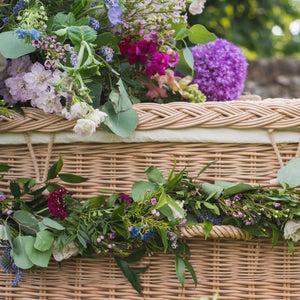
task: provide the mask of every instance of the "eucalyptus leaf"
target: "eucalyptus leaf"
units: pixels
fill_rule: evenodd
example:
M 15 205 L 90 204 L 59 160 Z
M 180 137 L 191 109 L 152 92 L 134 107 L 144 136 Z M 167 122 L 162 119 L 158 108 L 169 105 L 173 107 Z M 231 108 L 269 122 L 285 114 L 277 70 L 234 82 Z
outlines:
M 122 111 L 118 113 L 116 113 L 111 102 L 109 101 L 102 106 L 102 111 L 106 113 L 108 115 L 105 119 L 105 120 L 101 125 L 101 127 L 122 137 L 126 137 L 130 135 L 136 128 L 138 124 L 138 115 L 136 111 L 132 108 L 129 109 L 125 111 Z
M 213 197 L 214 199 L 218 199 L 222 193 L 223 191 L 223 187 L 213 184 L 211 184 L 206 182 L 204 183 L 203 183 L 201 187 L 202 187 L 203 191 L 208 195 L 214 194 Z
M 42 230 L 37 233 L 36 239 L 34 244 L 34 248 L 37 250 L 41 251 L 45 251 L 50 249 L 54 241 L 54 237 L 53 233 L 48 230 Z
M 144 181 L 140 181 L 135 183 L 132 185 L 132 197 L 134 201 L 138 202 L 143 201 L 148 190 L 152 191 L 156 189 L 157 186 L 153 183 L 148 182 Z
M 185 59 L 183 50 L 178 50 L 178 52 L 180 56 L 180 58 L 176 67 L 175 67 L 178 72 L 185 76 L 192 76 L 193 74 L 193 70 Z
M 284 167 L 280 168 L 277 174 L 277 176 L 278 180 L 283 187 L 285 187 L 287 183 L 289 187 L 292 188 L 298 187 L 300 184 L 300 158 L 295 158 L 291 160 Z
M 26 44 L 23 40 L 19 39 L 14 31 L 6 31 L 8 32 L 4 32 L 0 33 L 0 52 L 5 58 L 10 59 L 15 59 L 17 58 L 33 52 L 37 49 L 30 44 Z
M 38 219 L 36 219 L 34 215 L 27 211 L 23 210 L 18 210 L 14 212 L 13 217 L 17 222 L 21 224 L 21 227 L 22 231 L 28 234 L 35 235 L 36 233 L 39 230 L 38 221 L 39 223 Z
M 153 165 L 149 167 L 145 170 L 145 172 L 148 178 L 149 182 L 155 183 L 156 184 L 160 186 L 164 184 L 166 181 L 163 175 L 158 168 Z
M 230 196 L 236 194 L 245 192 L 250 191 L 255 189 L 254 187 L 248 184 L 240 183 L 235 184 L 235 185 L 224 189 L 223 194 L 223 196 Z
M 194 71 L 194 60 L 193 55 L 190 49 L 189 48 L 185 48 L 183 51 L 184 58 L 186 62 L 192 71 L 193 69 Z
M 30 240 L 32 237 L 34 240 L 34 237 L 28 236 L 17 236 L 13 241 L 13 250 L 11 250 L 11 255 L 14 260 L 15 265 L 20 268 L 24 269 L 28 269 L 32 267 L 33 266 L 33 262 L 31 261 L 27 255 L 25 250 L 25 246 L 28 240 Z
M 45 251 L 41 251 L 37 250 L 34 246 L 36 241 L 36 238 L 34 237 L 28 237 L 28 238 L 25 245 L 25 250 L 28 257 L 32 263 L 38 266 L 43 267 L 47 267 L 50 260 L 51 255 L 52 251 L 53 250 L 49 249 Z

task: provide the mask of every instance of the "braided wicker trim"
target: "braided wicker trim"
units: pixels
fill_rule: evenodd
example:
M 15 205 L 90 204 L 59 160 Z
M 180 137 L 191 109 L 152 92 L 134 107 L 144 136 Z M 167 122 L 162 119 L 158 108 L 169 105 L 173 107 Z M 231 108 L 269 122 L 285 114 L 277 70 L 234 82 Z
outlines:
M 179 102 L 175 102 L 167 104 L 147 103 L 141 103 L 133 106 L 139 116 L 138 130 L 163 129 L 177 129 L 191 127 L 205 127 L 210 128 L 227 127 L 240 129 L 253 128 L 266 128 L 275 129 L 294 127 L 300 127 L 300 99 L 267 99 L 260 101 L 240 101 L 218 102 L 191 103 Z M 56 115 L 42 113 L 42 110 L 33 108 L 25 108 L 25 117 L 19 114 L 14 114 L 14 120 L 10 119 L 0 122 L 0 131 L 21 132 L 37 131 L 42 132 L 54 132 L 70 130 L 74 127 L 76 121 L 68 121 L 61 117 Z
M 208 238 L 215 238 L 213 239 L 222 238 L 230 239 L 245 240 L 249 240 L 253 238 L 250 234 L 242 230 L 241 229 L 231 225 L 224 225 L 222 226 L 214 225 L 208 236 Z M 190 226 L 180 227 L 180 231 L 187 237 L 194 237 L 196 236 L 205 237 L 205 231 L 204 226 L 200 225 L 194 225 Z

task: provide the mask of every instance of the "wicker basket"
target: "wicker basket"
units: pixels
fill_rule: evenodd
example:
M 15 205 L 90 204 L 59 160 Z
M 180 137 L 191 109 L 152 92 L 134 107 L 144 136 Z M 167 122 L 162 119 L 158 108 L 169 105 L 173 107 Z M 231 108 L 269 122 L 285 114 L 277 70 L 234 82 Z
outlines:
M 193 175 L 209 162 L 217 160 L 201 177 L 200 181 L 211 181 L 218 179 L 269 186 L 273 184 L 278 168 L 300 154 L 300 100 L 269 99 L 262 101 L 237 101 L 222 103 L 201 103 L 139 104 L 134 106 L 139 115 L 139 124 L 136 132 L 127 138 L 120 138 L 100 130 L 90 138 L 79 139 L 72 131 L 74 123 L 55 116 L 44 115 L 40 110 L 27 108 L 24 116 L 16 115 L 14 120 L 6 120 L 0 123 L 0 162 L 14 166 L 0 185 L 1 190 L 8 192 L 8 180 L 17 177 L 30 177 L 40 181 L 44 179 L 49 166 L 61 155 L 64 162 L 63 172 L 73 173 L 90 178 L 87 182 L 73 186 L 65 186 L 76 195 L 84 199 L 98 194 L 98 188 L 129 192 L 132 183 L 147 178 L 143 170 L 153 163 L 166 175 L 173 165 L 175 156 L 178 170 L 188 164 L 188 171 Z M 201 236 L 191 238 L 187 241 L 191 247 L 191 262 L 197 273 L 199 282 L 195 289 L 192 280 L 189 276 L 182 290 L 175 274 L 174 257 L 163 254 L 144 259 L 142 265 L 151 262 L 151 268 L 141 277 L 146 299 L 189 299 L 206 296 L 210 297 L 219 290 L 219 299 L 300 299 L 300 281 L 299 277 L 300 251 L 296 249 L 294 258 L 287 247 L 282 241 L 271 250 L 271 242 L 267 240 L 237 240 L 237 236 L 216 236 L 221 238 L 204 240 L 199 231 L 186 236 Z M 45 274 L 26 275 L 19 288 L 10 287 L 11 278 L 6 274 L 1 273 L 0 299 L 141 299 L 131 287 L 116 266 L 112 258 L 99 258 L 95 259 L 72 259 L 62 263 L 61 268 L 53 261 Z M 223 228 L 215 230 L 223 232 Z

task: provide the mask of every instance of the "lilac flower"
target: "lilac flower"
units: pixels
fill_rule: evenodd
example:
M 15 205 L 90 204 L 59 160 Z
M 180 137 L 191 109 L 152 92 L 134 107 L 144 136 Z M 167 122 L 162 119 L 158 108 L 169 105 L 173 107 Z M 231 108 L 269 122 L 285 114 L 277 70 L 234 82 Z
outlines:
M 55 93 L 55 90 L 52 86 L 51 89 L 46 91 L 41 92 L 31 99 L 31 104 L 33 107 L 37 107 L 41 109 L 46 113 L 55 113 L 53 112 L 60 113 L 62 110 L 62 105 L 60 101 L 60 97 L 59 95 Z
M 228 199 L 225 201 L 226 205 L 226 206 L 230 207 L 231 205 L 231 201 L 232 200 Z
M 123 12 L 121 8 L 120 8 L 118 4 L 118 0 L 105 0 L 105 2 L 108 7 L 108 17 L 112 27 L 113 26 L 120 24 L 122 21 L 121 22 L 121 17 Z
M 90 17 L 90 25 L 93 29 L 98 30 L 100 27 L 99 21 L 92 17 Z
M 151 203 L 153 206 L 157 204 L 157 202 L 156 198 L 152 198 L 151 201 Z
M 45 70 L 44 66 L 38 62 L 35 62 L 31 68 L 31 72 L 27 73 L 24 75 L 24 79 L 28 86 L 30 90 L 36 92 L 38 95 L 38 93 L 46 91 L 48 88 L 48 82 L 50 78 L 51 80 L 52 72 L 49 70 Z
M 7 69 L 7 73 L 9 76 L 10 77 L 14 77 L 18 74 L 29 71 L 32 65 L 29 55 L 24 55 L 26 56 L 22 56 L 16 59 L 11 60 L 11 61 L 8 65 Z
M 280 203 L 276 203 L 274 204 L 275 208 L 276 208 L 280 207 Z
M 236 100 L 241 94 L 244 88 L 244 83 L 247 72 L 247 62 L 241 50 L 233 44 L 223 39 L 217 39 L 216 41 L 210 42 L 204 45 L 198 45 L 192 48 L 192 52 L 194 59 L 194 67 L 196 74 L 193 82 L 198 84 L 199 88 L 206 96 L 208 101 L 221 101 Z
M 9 93 L 11 97 L 11 101 L 10 104 L 16 104 L 18 101 L 25 102 L 29 99 L 28 92 L 24 78 L 25 73 L 21 73 L 14 77 L 10 77 L 5 80 L 6 87 L 9 89 Z
M 0 201 L 4 201 L 6 199 L 6 195 L 2 194 L 0 194 Z

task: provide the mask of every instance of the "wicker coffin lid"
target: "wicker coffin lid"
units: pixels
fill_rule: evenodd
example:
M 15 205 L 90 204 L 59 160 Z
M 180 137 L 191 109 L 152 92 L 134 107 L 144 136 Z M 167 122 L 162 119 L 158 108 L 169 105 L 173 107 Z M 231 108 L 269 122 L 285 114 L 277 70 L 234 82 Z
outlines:
M 224 127 L 245 129 L 248 128 L 266 128 L 271 129 L 275 128 L 280 129 L 300 126 L 300 99 L 281 99 L 268 99 L 257 101 L 240 101 L 218 102 L 193 103 L 175 102 L 167 104 L 145 103 L 137 104 L 133 106 L 139 116 L 138 130 L 161 129 L 177 129 L 191 127 L 198 127 L 213 128 Z M 14 119 L 10 119 L 0 122 L 0 131 L 21 132 L 35 131 L 44 132 L 56 132 L 70 130 L 74 127 L 76 121 L 68 121 L 59 116 L 51 114 L 46 115 L 40 109 L 30 108 L 25 108 L 25 117 L 19 114 L 14 114 Z

